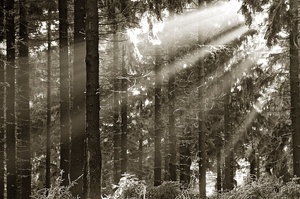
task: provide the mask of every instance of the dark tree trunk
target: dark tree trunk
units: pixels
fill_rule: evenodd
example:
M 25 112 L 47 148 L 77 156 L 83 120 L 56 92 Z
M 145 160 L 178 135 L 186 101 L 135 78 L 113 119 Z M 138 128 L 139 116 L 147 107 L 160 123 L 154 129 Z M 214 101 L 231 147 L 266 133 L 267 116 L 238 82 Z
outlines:
M 291 100 L 291 104 L 292 136 L 293 159 L 293 166 L 294 176 L 300 177 L 300 117 L 299 90 L 299 54 L 297 36 L 298 38 L 298 22 L 296 19 L 290 32 L 290 72 L 290 82 Z M 290 7 L 293 14 L 295 18 L 299 18 L 298 9 L 298 0 L 290 0 Z
M 114 78 L 113 89 L 114 87 L 113 102 L 114 100 L 113 109 L 113 118 L 114 132 L 113 136 L 114 152 L 114 182 L 116 185 L 119 181 L 121 176 L 121 167 L 120 169 L 121 164 L 120 159 L 121 139 L 120 132 L 119 111 L 119 104 L 120 96 L 119 92 L 120 82 L 118 74 L 119 74 L 118 65 L 119 67 L 118 58 L 119 46 L 117 41 L 118 39 L 117 33 L 114 33 L 113 38 L 114 38 L 113 47 L 114 45 L 113 52 L 114 50 L 113 59 L 113 69 L 115 77 Z
M 143 138 L 141 135 L 141 138 L 139 140 L 139 151 L 138 149 L 139 153 L 139 168 L 138 166 L 139 170 L 139 176 L 138 174 L 139 180 L 142 180 L 143 176 Z
M 252 181 L 255 181 L 256 179 L 256 168 L 257 168 L 256 164 L 256 160 L 255 149 L 253 149 L 251 153 L 249 158 L 250 166 L 250 177 Z
M 4 140 L 5 136 L 4 121 L 5 123 L 4 116 L 4 90 L 5 92 L 4 86 L 5 76 L 4 69 L 5 71 L 4 64 L 4 56 L 1 51 L 0 54 L 0 83 L 2 83 L 2 86 L 0 86 L 0 135 L 0 198 L 4 198 L 4 171 L 5 173 L 4 166 L 4 153 L 5 147 L 4 149 L 5 142 Z M 0 42 L 1 44 L 4 40 L 5 33 L 4 20 L 4 0 L 0 0 Z
M 225 88 L 224 107 L 224 124 L 225 144 L 225 169 L 224 173 L 225 177 L 224 182 L 224 190 L 231 190 L 234 188 L 233 173 L 233 151 L 232 140 L 230 125 L 230 107 L 231 99 L 230 101 L 231 95 L 231 86 L 229 86 Z
M 161 100 L 162 92 L 161 94 L 162 85 L 161 64 L 161 60 L 159 47 L 156 47 L 155 64 L 155 141 L 154 145 L 155 149 L 154 154 L 154 186 L 158 186 L 161 185 L 162 181 L 162 158 L 161 149 L 162 129 L 161 106 Z
M 204 81 L 205 75 L 203 60 L 199 60 L 199 67 L 198 65 L 199 71 L 198 73 L 199 77 L 198 97 L 200 104 L 200 106 L 198 116 L 198 130 L 199 160 L 199 198 L 206 198 L 206 163 L 207 159 L 206 150 L 206 141 L 205 122 L 205 118 L 204 114 L 205 110 L 204 99 L 204 94 L 205 90 L 204 87 L 205 79 Z M 198 44 L 201 45 L 204 43 L 203 39 L 199 32 L 198 39 Z M 200 9 L 203 5 L 205 0 L 198 0 L 198 5 Z
M 16 198 L 16 191 L 17 187 L 16 178 L 16 152 L 15 115 L 15 56 L 15 32 L 14 15 L 15 11 L 14 6 L 15 5 L 14 1 L 6 1 L 6 49 L 7 47 L 6 53 L 7 57 L 6 74 L 6 81 L 9 86 L 6 87 L 6 146 L 6 155 L 7 161 L 6 159 L 7 173 L 7 198 L 14 199 Z
M 29 107 L 30 93 L 29 80 L 30 76 L 28 54 L 29 56 L 28 41 L 28 31 L 27 10 L 26 8 L 27 0 L 19 0 L 19 12 L 20 18 L 19 33 L 20 41 L 18 45 L 19 49 L 19 56 L 20 70 L 18 70 L 18 82 L 19 98 L 18 103 L 19 115 L 18 119 L 19 123 L 18 130 L 20 137 L 20 144 L 21 174 L 21 195 L 22 199 L 29 199 L 31 194 L 31 153 L 30 130 L 30 111 Z
M 5 132 L 4 125 L 3 125 L 5 121 L 4 118 L 4 84 L 3 84 L 5 80 L 4 69 L 4 56 L 1 51 L 0 54 L 0 81 L 2 84 L 0 87 L 0 135 L 0 198 L 4 198 L 4 171 L 5 173 L 4 166 L 4 152 L 5 148 L 4 147 L 5 143 L 4 138 Z M 0 42 L 1 44 L 4 40 L 4 30 L 5 32 L 4 25 L 4 0 L 0 0 Z
M 47 57 L 47 119 L 46 142 L 46 177 L 45 175 L 46 181 L 46 188 L 50 188 L 51 184 L 51 25 L 50 20 L 47 21 L 47 37 L 48 42 Z M 49 16 L 49 20 L 50 19 L 50 15 L 47 16 Z M 51 9 L 47 10 L 50 11 L 50 10 Z
M 217 189 L 218 193 L 221 193 L 222 187 L 222 177 L 221 162 L 221 149 L 218 149 L 217 156 L 217 183 L 216 181 Z
M 98 16 L 98 0 L 87 0 L 86 3 L 86 129 L 87 151 L 87 156 L 86 156 L 88 168 L 88 180 L 89 178 L 88 187 L 88 191 L 90 199 L 98 199 L 101 194 L 101 167 L 102 161 L 100 144 L 99 117 L 100 106 L 99 91 L 99 55 L 98 51 L 99 35 L 98 25 L 99 21 Z
M 63 180 L 62 185 L 67 185 L 69 182 L 68 175 L 69 177 L 69 168 L 70 142 L 69 138 L 70 132 L 70 105 L 69 92 L 70 94 L 69 85 L 69 77 L 68 54 L 68 30 L 67 18 L 68 14 L 67 5 L 67 1 L 63 0 L 59 0 L 59 50 L 60 72 L 60 131 L 61 135 L 60 152 L 60 168 L 63 172 L 62 178 Z
M 190 148 L 191 128 L 192 127 L 188 126 L 184 129 L 183 136 L 181 137 L 179 149 L 180 151 L 180 161 L 179 159 L 180 167 L 180 183 L 184 186 L 181 188 L 187 188 L 190 182 L 190 173 L 191 157 Z M 190 125 L 189 124 L 188 120 L 186 125 Z
M 85 97 L 84 93 L 85 91 L 85 87 L 86 73 L 84 69 L 85 49 L 85 41 L 83 32 L 85 31 L 85 1 L 79 0 L 75 0 L 74 3 L 74 51 L 73 74 L 73 106 L 71 118 L 72 122 L 71 141 L 71 151 L 70 164 L 72 165 L 70 168 L 70 173 L 71 181 L 76 180 L 77 184 L 71 188 L 72 193 L 74 196 L 78 195 L 83 198 L 83 178 L 78 178 L 83 174 L 84 162 L 84 151 L 85 129 Z
M 122 48 L 122 93 L 121 112 L 121 128 L 122 132 L 121 137 L 121 172 L 122 174 L 126 172 L 127 172 L 127 100 L 128 96 L 127 89 L 127 71 L 125 63 L 125 58 L 126 54 L 125 50 L 126 50 L 124 45 Z
M 169 160 L 169 180 L 174 181 L 178 180 L 177 179 L 176 172 L 176 143 L 177 137 L 176 139 L 175 124 L 175 114 L 174 116 L 175 108 L 175 72 L 171 67 L 170 69 L 168 86 L 169 110 Z M 174 62 L 175 59 L 173 45 L 170 44 L 170 63 Z M 175 18 L 174 17 L 174 12 L 171 12 L 171 19 Z
M 139 141 L 139 146 L 138 150 L 139 156 L 138 161 L 139 165 L 138 169 L 139 168 L 138 176 L 141 181 L 143 177 L 143 138 L 144 140 L 143 134 L 140 134 Z M 139 109 L 140 116 L 142 119 L 143 115 L 142 112 L 143 106 L 143 102 L 141 98 L 140 100 Z

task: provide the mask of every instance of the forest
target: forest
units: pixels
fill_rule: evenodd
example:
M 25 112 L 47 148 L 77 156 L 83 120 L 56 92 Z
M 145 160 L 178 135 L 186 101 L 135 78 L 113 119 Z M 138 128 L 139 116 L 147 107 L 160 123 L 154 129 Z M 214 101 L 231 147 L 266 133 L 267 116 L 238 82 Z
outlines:
M 295 199 L 300 198 L 300 143 L 299 30 L 300 4 L 298 0 L 72 0 L 0 0 L 0 199 L 165 199 L 241 199 L 250 198 Z

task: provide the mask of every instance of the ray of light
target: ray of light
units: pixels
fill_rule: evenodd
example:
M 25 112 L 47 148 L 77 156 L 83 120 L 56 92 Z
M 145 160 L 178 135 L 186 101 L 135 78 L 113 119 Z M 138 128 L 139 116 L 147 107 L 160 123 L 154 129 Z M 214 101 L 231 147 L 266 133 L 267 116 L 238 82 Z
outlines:
M 167 78 L 169 74 L 177 73 L 182 70 L 193 66 L 198 60 L 202 59 L 210 53 L 210 51 L 208 48 L 208 46 L 216 44 L 219 45 L 224 45 L 228 44 L 238 38 L 249 30 L 246 26 L 242 26 L 241 27 L 220 38 L 216 41 L 212 41 L 212 42 L 204 46 L 200 49 L 197 49 L 192 52 L 187 54 L 181 58 L 177 60 L 168 67 L 168 70 L 164 70 L 162 71 L 162 75 Z

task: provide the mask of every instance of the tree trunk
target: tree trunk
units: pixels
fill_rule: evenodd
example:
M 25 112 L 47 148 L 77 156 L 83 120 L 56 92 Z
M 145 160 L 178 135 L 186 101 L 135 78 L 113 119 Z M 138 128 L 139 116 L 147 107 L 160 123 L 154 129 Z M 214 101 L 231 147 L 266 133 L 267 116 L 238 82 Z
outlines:
M 98 22 L 99 24 L 98 13 L 98 0 L 87 0 L 86 3 L 86 130 L 87 150 L 87 154 L 86 159 L 88 167 L 88 177 L 89 181 L 88 188 L 88 192 L 89 198 L 94 199 L 98 199 L 101 195 L 101 167 L 102 161 L 100 144 L 99 117 L 100 106 L 99 91 L 99 54 L 98 49 L 99 37 Z
M 198 116 L 198 130 L 199 160 L 199 198 L 206 198 L 206 163 L 207 159 L 206 154 L 206 141 L 205 122 L 205 118 L 204 114 L 205 110 L 204 101 L 204 91 L 205 93 L 204 87 L 205 79 L 204 81 L 205 73 L 203 61 L 204 60 L 199 60 L 199 73 L 198 71 L 199 79 L 198 96 L 200 104 L 200 106 Z M 201 46 L 204 42 L 202 38 L 202 34 L 201 36 L 199 32 L 198 38 L 198 42 Z M 198 0 L 198 5 L 200 9 L 203 5 L 205 0 Z
M 217 189 L 218 193 L 221 193 L 222 189 L 222 177 L 221 162 L 221 149 L 216 149 L 218 150 L 217 155 L 217 182 L 216 186 L 217 184 Z
M 188 125 L 190 124 L 188 120 L 186 123 L 186 125 L 187 125 L 183 132 L 183 136 L 181 137 L 180 148 L 180 182 L 183 186 L 183 188 L 188 188 L 188 186 L 190 182 L 190 175 L 191 157 L 190 149 L 191 127 Z
M 297 41 L 298 33 L 298 23 L 299 23 L 296 19 L 290 32 L 290 40 L 289 38 L 290 44 L 290 82 L 291 100 L 291 104 L 292 136 L 293 159 L 294 176 L 300 177 L 300 117 L 299 90 L 299 60 L 298 39 Z M 299 14 L 298 13 L 298 0 L 290 0 L 290 8 L 295 18 L 298 18 Z
M 14 199 L 16 198 L 16 191 L 17 187 L 16 178 L 16 151 L 15 116 L 15 32 L 14 15 L 15 11 L 14 6 L 15 5 L 14 1 L 6 1 L 6 49 L 7 47 L 6 53 L 7 57 L 6 72 L 6 81 L 9 86 L 6 87 L 6 146 L 6 153 L 7 161 L 6 159 L 7 175 L 7 198 Z
M 31 153 L 30 130 L 30 111 L 29 107 L 30 93 L 29 79 L 30 77 L 29 62 L 28 57 L 29 53 L 28 44 L 28 31 L 27 10 L 26 8 L 27 0 L 19 0 L 19 13 L 20 17 L 19 30 L 19 36 L 20 41 L 18 45 L 19 49 L 19 56 L 20 70 L 18 70 L 18 82 L 19 98 L 18 103 L 19 115 L 18 119 L 19 123 L 18 130 L 20 137 L 20 144 L 21 174 L 21 197 L 25 199 L 29 199 L 31 195 Z
M 4 172 L 5 174 L 4 165 L 4 153 L 5 147 L 4 149 L 5 141 L 5 131 L 3 123 L 4 124 L 5 123 L 4 116 L 4 110 L 5 112 L 4 105 L 4 93 L 5 89 L 4 88 L 5 74 L 4 69 L 5 71 L 4 64 L 4 56 L 1 51 L 0 54 L 0 83 L 2 84 L 0 87 L 0 136 L 0 198 L 4 198 Z M 5 35 L 4 34 L 5 30 L 4 23 L 4 0 L 0 0 L 0 43 L 3 43 Z
M 250 166 L 250 177 L 252 181 L 255 181 L 256 179 L 256 160 L 255 149 L 253 149 L 251 153 L 249 158 Z
M 177 137 L 176 139 L 175 124 L 175 114 L 174 116 L 175 108 L 175 72 L 173 68 L 170 68 L 169 77 L 168 87 L 169 109 L 169 160 L 169 180 L 174 181 L 178 180 L 177 179 L 176 172 L 176 143 Z M 173 46 L 169 46 L 170 56 L 170 63 L 174 62 L 175 59 Z M 172 20 L 174 17 L 174 12 L 171 12 L 170 17 Z
M 144 137 L 143 139 L 143 134 L 140 134 L 139 142 L 139 146 L 138 150 L 139 156 L 137 157 L 139 157 L 138 161 L 139 165 L 139 170 L 138 174 L 139 180 L 142 180 L 143 176 L 143 141 Z M 142 115 L 143 102 L 141 98 L 139 108 L 140 117 L 144 117 Z
M 156 51 L 155 60 L 156 58 L 155 67 L 155 141 L 154 145 L 155 149 L 154 154 L 154 186 L 158 186 L 161 185 L 162 181 L 162 160 L 161 147 L 162 131 L 161 104 L 161 100 L 162 92 L 161 94 L 162 85 L 161 64 L 161 60 L 159 47 L 156 47 Z
M 84 69 L 85 55 L 85 41 L 83 32 L 85 31 L 85 1 L 79 0 L 75 0 L 74 3 L 74 51 L 73 74 L 73 108 L 71 114 L 72 125 L 71 138 L 71 155 L 70 159 L 71 163 L 70 172 L 71 181 L 76 180 L 76 185 L 71 188 L 72 193 L 75 197 L 77 195 L 83 198 L 83 178 L 78 178 L 83 174 L 84 162 L 84 151 L 85 129 L 85 97 L 84 93 L 85 91 L 85 87 L 86 73 Z
M 50 188 L 51 184 L 51 30 L 50 15 L 48 15 L 49 17 L 47 24 L 47 37 L 48 42 L 47 55 L 47 119 L 46 142 L 46 177 L 45 175 L 46 181 L 46 188 Z M 49 10 L 47 11 L 50 11 L 50 7 Z
M 125 59 L 126 53 L 125 45 L 123 45 L 122 50 L 122 93 L 121 112 L 121 128 L 122 132 L 121 137 L 121 172 L 122 174 L 127 172 L 127 100 L 128 96 L 127 89 L 128 85 L 127 87 L 127 71 L 125 63 Z
M 225 144 L 225 169 L 224 173 L 225 177 L 224 182 L 224 190 L 231 190 L 234 188 L 233 175 L 233 153 L 232 138 L 230 130 L 230 107 L 231 99 L 230 101 L 231 91 L 231 86 L 229 86 L 225 88 L 224 107 L 224 124 Z
M 70 119 L 69 86 L 69 77 L 68 54 L 68 30 L 67 18 L 68 14 L 67 7 L 67 1 L 63 0 L 59 0 L 59 50 L 60 72 L 60 131 L 61 135 L 60 152 L 60 168 L 63 172 L 62 178 L 63 180 L 62 185 L 68 185 L 69 179 L 68 180 L 69 172 L 69 156 L 70 142 L 69 138 L 70 132 Z

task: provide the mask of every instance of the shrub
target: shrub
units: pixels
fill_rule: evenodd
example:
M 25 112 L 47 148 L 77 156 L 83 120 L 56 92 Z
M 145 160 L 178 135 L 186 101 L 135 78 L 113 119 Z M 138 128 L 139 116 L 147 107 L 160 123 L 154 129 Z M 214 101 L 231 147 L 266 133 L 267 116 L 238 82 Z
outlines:
M 62 172 L 61 172 L 59 177 L 56 180 L 54 185 L 53 185 L 49 188 L 44 188 L 36 191 L 31 197 L 35 199 L 77 199 L 80 197 L 76 197 L 72 196 L 70 189 L 72 187 L 76 184 L 76 179 L 74 182 L 70 182 L 68 186 L 61 186 L 61 184 L 63 181 L 62 176 Z

